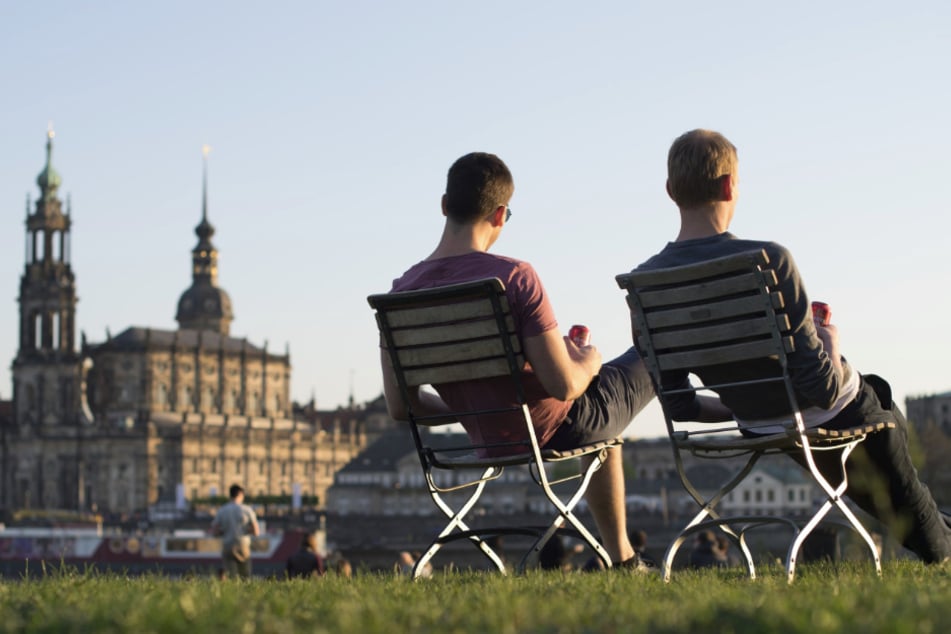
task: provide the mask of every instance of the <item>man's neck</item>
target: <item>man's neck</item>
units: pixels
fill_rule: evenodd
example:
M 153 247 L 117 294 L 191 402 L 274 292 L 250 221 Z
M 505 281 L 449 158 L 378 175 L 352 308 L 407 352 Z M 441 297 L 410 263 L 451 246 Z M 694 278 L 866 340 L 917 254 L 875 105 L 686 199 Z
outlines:
M 464 255 L 475 252 L 487 252 L 494 241 L 489 232 L 479 225 L 468 225 L 460 226 L 447 222 L 440 240 L 435 250 L 427 259 L 431 260 L 436 259 Z
M 722 204 L 714 204 L 705 206 L 680 209 L 681 221 L 680 231 L 676 240 L 677 242 L 688 240 L 711 237 L 727 232 L 732 215 L 731 209 Z

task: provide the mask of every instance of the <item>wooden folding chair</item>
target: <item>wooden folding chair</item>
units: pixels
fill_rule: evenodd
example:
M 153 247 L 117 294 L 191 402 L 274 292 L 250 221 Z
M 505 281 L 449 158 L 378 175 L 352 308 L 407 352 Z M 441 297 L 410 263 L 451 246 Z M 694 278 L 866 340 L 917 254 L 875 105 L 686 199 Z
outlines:
M 467 538 L 504 574 L 507 567 L 486 539 L 502 535 L 528 535 L 536 538 L 515 569 L 520 572 L 537 563 L 540 550 L 561 529 L 582 539 L 609 568 L 612 564 L 609 555 L 573 512 L 610 448 L 620 444 L 620 439 L 583 446 L 567 452 L 540 448 L 521 382 L 525 360 L 501 280 L 492 278 L 431 289 L 372 295 L 367 300 L 375 311 L 383 347 L 388 351 L 401 396 L 409 411 L 409 424 L 432 501 L 450 520 L 414 566 L 414 579 L 444 544 Z M 511 407 L 455 411 L 452 417 L 478 416 L 483 423 L 495 416 L 517 413 L 523 432 L 515 442 L 440 446 L 440 434 L 420 434 L 420 428 L 438 417 L 420 415 L 412 410 L 409 394 L 422 386 L 437 386 L 459 381 L 475 381 L 495 377 L 507 378 L 505 389 L 511 390 Z M 472 529 L 465 518 L 478 503 L 486 484 L 501 477 L 506 467 L 524 465 L 557 513 L 548 526 L 500 526 Z M 591 456 L 591 464 L 580 472 L 571 465 L 554 478 L 547 467 L 584 457 Z M 454 506 L 445 494 L 466 490 L 470 495 Z
M 766 251 L 753 251 L 686 266 L 633 272 L 616 276 L 618 286 L 627 291 L 635 343 L 646 362 L 662 406 L 678 473 L 687 492 L 701 509 L 676 536 L 665 553 L 662 566 L 664 580 L 669 582 L 675 554 L 689 536 L 711 528 L 720 528 L 741 550 L 751 578 L 755 578 L 755 565 L 744 535 L 748 529 L 771 523 L 783 523 L 792 529 L 793 537 L 787 551 L 785 563 L 788 583 L 794 581 L 796 560 L 803 542 L 834 506 L 869 547 L 877 574 L 881 575 L 880 554 L 870 534 L 843 500 L 848 485 L 845 466 L 851 451 L 870 434 L 895 424 L 887 421 L 838 431 L 805 427 L 787 367 L 787 354 L 793 351 L 793 338 L 774 270 L 769 269 Z M 802 528 L 794 518 L 771 516 L 723 516 L 717 506 L 749 474 L 761 456 L 780 453 L 803 455 L 812 478 L 827 498 Z M 769 385 L 785 385 L 779 391 L 788 401 L 790 414 L 782 432 L 750 437 L 739 434 L 737 426 L 674 422 L 671 413 L 672 400 L 706 390 L 715 392 L 760 390 Z M 684 470 L 683 451 L 701 458 L 747 457 L 745 463 L 707 499 Z M 745 368 L 758 359 L 768 371 L 749 380 L 703 383 L 703 376 L 725 376 L 733 363 Z M 813 454 L 818 451 L 838 451 L 842 482 L 834 487 L 816 466 Z M 688 388 L 676 388 L 663 384 L 666 371 L 687 371 L 700 379 Z

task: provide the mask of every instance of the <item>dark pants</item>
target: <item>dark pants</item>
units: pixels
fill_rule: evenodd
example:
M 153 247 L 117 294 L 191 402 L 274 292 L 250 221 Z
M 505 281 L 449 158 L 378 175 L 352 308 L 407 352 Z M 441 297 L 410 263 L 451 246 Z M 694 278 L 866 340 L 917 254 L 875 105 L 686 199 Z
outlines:
M 892 400 L 890 386 L 877 375 L 864 375 L 857 399 L 822 427 L 833 429 L 886 420 L 894 421 L 898 427 L 871 434 L 855 448 L 847 463 L 848 485 L 847 495 L 856 505 L 883 523 L 893 537 L 928 563 L 939 562 L 951 556 L 951 531 L 929 490 L 919 479 L 908 450 L 908 423 Z M 817 466 L 834 487 L 841 481 L 839 452 L 813 452 Z M 800 455 L 792 457 L 805 466 L 804 458 Z

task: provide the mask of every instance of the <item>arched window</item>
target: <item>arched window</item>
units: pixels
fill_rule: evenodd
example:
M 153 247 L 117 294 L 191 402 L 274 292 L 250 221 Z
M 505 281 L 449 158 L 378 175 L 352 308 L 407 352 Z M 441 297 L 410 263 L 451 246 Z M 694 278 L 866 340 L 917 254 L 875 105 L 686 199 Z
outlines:
M 62 254 L 60 250 L 60 232 L 53 230 L 50 235 L 51 243 L 51 257 L 52 261 L 62 261 Z
M 169 398 L 168 387 L 163 383 L 159 383 L 156 390 L 155 403 L 157 405 L 162 409 L 167 409 L 169 405 Z
M 179 401 L 177 405 L 180 411 L 189 412 L 193 410 L 192 395 L 192 388 L 188 385 L 182 385 L 179 390 Z
M 206 412 L 214 411 L 215 407 L 214 408 L 215 395 L 213 387 L 207 386 L 202 392 L 201 399 L 201 411 Z
M 45 249 L 44 230 L 39 230 L 35 232 L 34 245 L 34 255 L 33 262 L 40 262 L 44 259 L 45 253 Z
M 52 346 L 54 350 L 60 349 L 61 337 L 60 338 L 61 330 L 60 314 L 57 312 L 53 312 L 51 316 L 51 324 Z

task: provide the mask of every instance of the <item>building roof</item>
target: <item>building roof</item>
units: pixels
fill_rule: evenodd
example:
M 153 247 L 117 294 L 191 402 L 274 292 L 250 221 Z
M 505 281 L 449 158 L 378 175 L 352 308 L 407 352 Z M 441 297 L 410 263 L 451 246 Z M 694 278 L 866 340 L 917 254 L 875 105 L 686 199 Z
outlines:
M 383 433 L 365 449 L 356 456 L 340 470 L 340 474 L 368 472 L 395 471 L 400 461 L 410 454 L 415 454 L 415 449 L 411 433 L 408 426 L 401 425 L 397 428 Z M 464 442 L 464 434 L 460 433 L 441 434 L 450 442 L 453 438 L 459 438 L 460 442 Z M 424 440 L 434 434 L 422 428 L 420 432 Z
M 143 350 L 149 348 L 177 346 L 187 348 L 197 348 L 200 342 L 201 347 L 214 350 L 220 348 L 228 352 L 239 352 L 244 351 L 249 354 L 263 354 L 265 349 L 252 344 L 245 339 L 233 337 L 210 331 L 202 331 L 190 329 L 168 330 L 139 327 L 129 327 L 117 335 L 99 344 L 90 344 L 91 348 L 98 350 Z
M 805 484 L 811 482 L 804 468 L 787 460 L 787 464 L 778 464 L 774 462 L 767 462 L 759 463 L 754 470 L 762 471 L 775 478 L 780 482 L 787 485 L 794 484 Z

